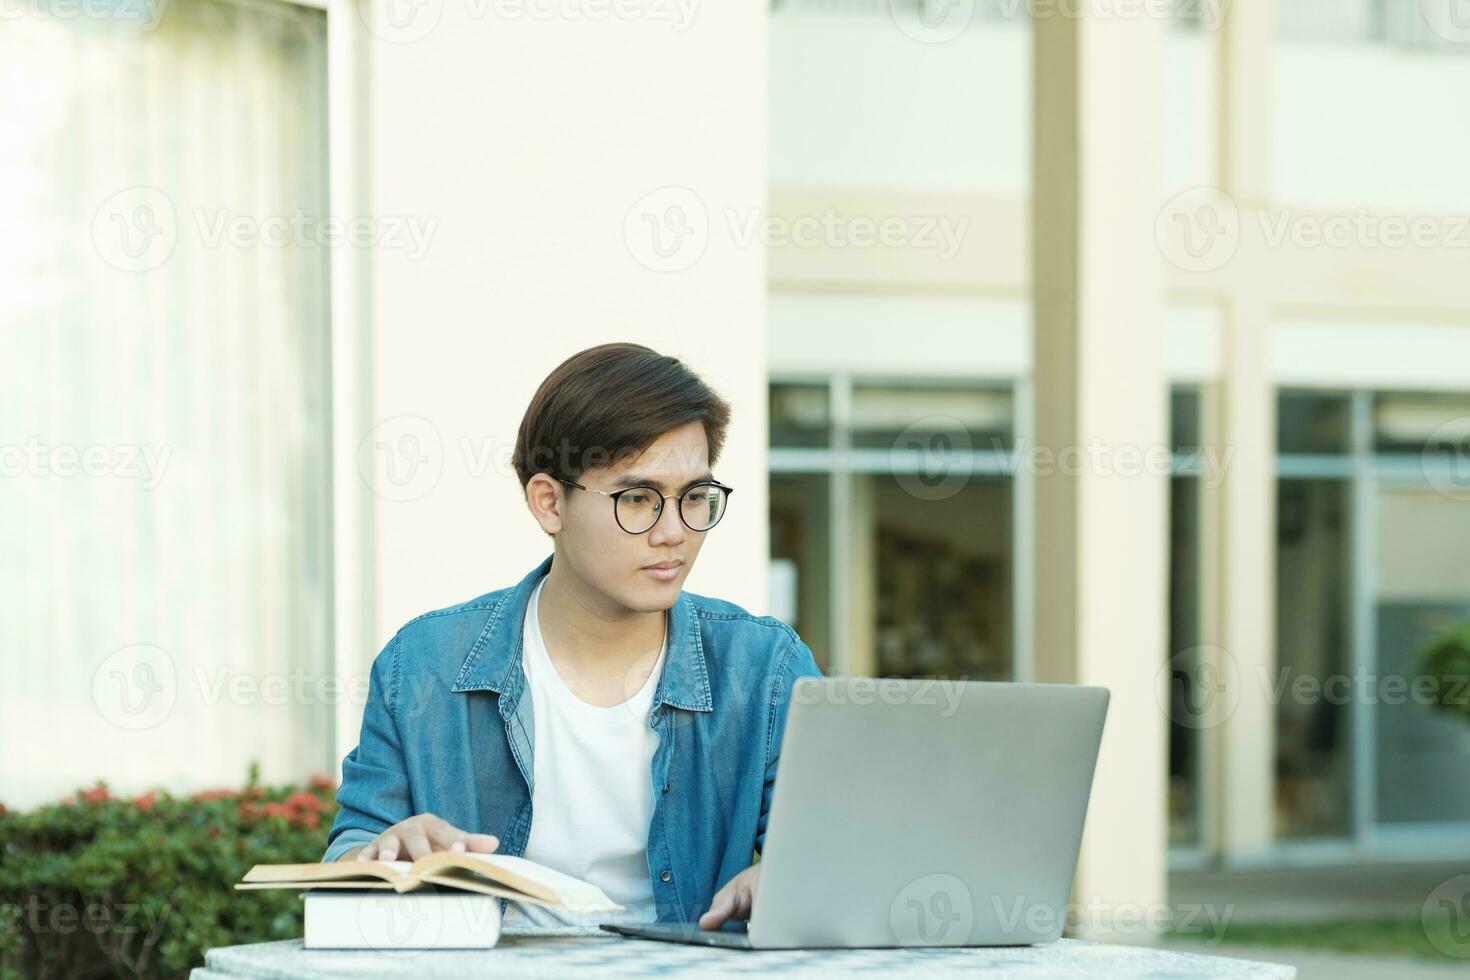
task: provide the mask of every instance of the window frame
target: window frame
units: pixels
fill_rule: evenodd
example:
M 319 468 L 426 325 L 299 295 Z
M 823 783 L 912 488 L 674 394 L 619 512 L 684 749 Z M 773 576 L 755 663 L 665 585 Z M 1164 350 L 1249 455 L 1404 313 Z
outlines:
M 851 447 L 853 389 L 869 385 L 916 389 L 951 389 L 971 387 L 1010 392 L 1012 412 L 1012 445 L 1010 449 L 972 448 L 966 455 L 968 475 L 987 478 L 1010 477 L 1013 502 L 1011 536 L 1013 586 L 1011 600 L 1012 632 L 1011 678 L 1015 681 L 1030 681 L 1034 675 L 1032 647 L 1033 574 L 1033 484 L 1027 468 L 1017 463 L 1032 440 L 1031 380 L 1000 375 L 955 377 L 899 376 L 844 372 L 771 372 L 767 375 L 767 389 L 788 385 L 823 388 L 828 396 L 829 442 L 825 448 L 768 446 L 770 476 L 813 475 L 827 478 L 829 519 L 833 528 L 846 526 L 852 511 L 850 481 L 851 476 L 918 472 L 918 461 L 898 465 L 891 450 Z M 852 666 L 850 635 L 846 615 L 853 586 L 851 543 L 844 534 L 830 533 L 828 629 L 831 673 L 850 674 Z

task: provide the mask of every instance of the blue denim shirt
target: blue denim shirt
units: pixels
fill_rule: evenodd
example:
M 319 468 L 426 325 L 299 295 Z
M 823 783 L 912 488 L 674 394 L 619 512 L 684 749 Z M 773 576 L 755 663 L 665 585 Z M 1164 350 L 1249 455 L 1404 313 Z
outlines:
M 402 627 L 373 662 L 359 743 L 344 759 L 337 815 L 323 860 L 331 861 L 415 813 L 432 813 L 463 830 L 497 835 L 501 854 L 522 855 L 532 823 L 534 725 L 522 662 L 523 623 L 530 593 L 554 561 L 551 555 L 515 586 L 417 617 Z M 692 921 L 707 909 L 717 889 L 748 865 L 762 847 L 791 688 L 797 677 L 821 675 L 808 648 L 791 627 L 770 616 L 755 616 L 733 603 L 682 591 L 668 613 L 667 651 L 647 722 L 659 735 L 649 774 L 656 794 L 647 837 L 648 866 L 658 921 Z

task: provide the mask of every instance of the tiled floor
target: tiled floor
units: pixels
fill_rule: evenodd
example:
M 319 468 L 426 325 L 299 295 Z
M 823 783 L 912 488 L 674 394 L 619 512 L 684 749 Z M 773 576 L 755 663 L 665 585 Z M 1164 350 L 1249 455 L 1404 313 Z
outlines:
M 1201 943 L 1170 940 L 1162 944 L 1164 948 L 1290 965 L 1297 967 L 1297 980 L 1448 980 L 1452 977 L 1462 980 L 1470 975 L 1470 961 L 1446 959 L 1442 962 L 1420 959 L 1339 954 L 1312 951 L 1223 945 L 1207 948 Z
M 1171 873 L 1169 880 L 1170 900 L 1177 906 L 1205 904 L 1233 906 L 1232 921 L 1239 923 L 1307 922 L 1328 919 L 1379 918 L 1419 918 L 1426 898 L 1444 881 L 1470 872 L 1470 860 L 1450 863 L 1276 869 L 1260 871 L 1195 871 Z

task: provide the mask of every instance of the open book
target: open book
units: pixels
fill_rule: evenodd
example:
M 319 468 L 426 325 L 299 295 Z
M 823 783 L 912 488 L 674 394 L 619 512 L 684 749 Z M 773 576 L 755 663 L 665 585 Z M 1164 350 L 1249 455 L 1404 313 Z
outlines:
M 414 862 L 350 860 L 316 864 L 255 865 L 234 888 L 239 890 L 264 889 L 390 890 L 401 894 L 430 886 L 494 896 L 576 913 L 616 912 L 625 910 L 596 886 L 524 858 L 490 853 L 456 852 L 434 852 Z

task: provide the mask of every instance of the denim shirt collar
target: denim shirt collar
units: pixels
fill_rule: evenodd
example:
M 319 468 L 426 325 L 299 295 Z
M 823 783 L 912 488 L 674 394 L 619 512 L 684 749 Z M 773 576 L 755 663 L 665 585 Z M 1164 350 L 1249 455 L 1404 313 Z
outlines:
M 504 594 L 492 608 L 486 624 L 461 667 L 452 690 L 457 693 L 488 690 L 517 700 L 525 683 L 521 667 L 522 635 L 526 611 L 531 594 L 541 578 L 548 574 L 554 558 L 554 552 Z M 688 710 L 709 711 L 713 708 L 709 681 L 695 605 L 691 597 L 682 589 L 675 603 L 668 611 L 667 652 L 653 701 Z

